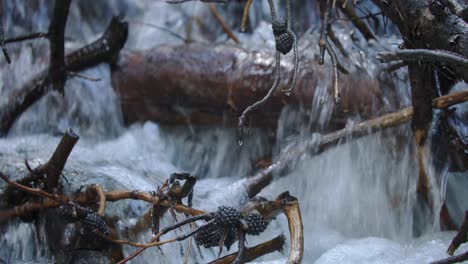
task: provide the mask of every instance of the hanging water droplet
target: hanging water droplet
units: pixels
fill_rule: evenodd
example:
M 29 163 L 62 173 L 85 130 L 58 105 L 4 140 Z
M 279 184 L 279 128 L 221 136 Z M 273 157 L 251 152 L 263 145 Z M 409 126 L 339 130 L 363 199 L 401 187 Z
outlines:
M 291 91 L 287 90 L 289 91 L 284 91 L 284 93 L 286 96 L 290 96 L 291 95 Z
M 238 136 L 237 141 L 238 146 L 242 146 L 243 144 L 243 140 L 240 136 L 239 138 Z

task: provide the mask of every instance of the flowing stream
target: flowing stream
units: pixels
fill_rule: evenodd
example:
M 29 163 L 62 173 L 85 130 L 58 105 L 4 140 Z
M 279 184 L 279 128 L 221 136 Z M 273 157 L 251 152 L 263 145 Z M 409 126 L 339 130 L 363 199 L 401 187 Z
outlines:
M 284 150 L 311 138 L 311 130 L 306 127 L 288 127 L 295 113 L 286 109 L 280 118 L 274 146 L 269 143 L 269 130 L 255 129 L 240 148 L 237 144 L 235 130 L 228 128 L 165 128 L 153 122 L 123 126 L 118 97 L 111 87 L 109 66 L 102 65 L 81 73 L 87 76 L 101 78 L 98 82 L 75 78 L 68 79 L 64 98 L 53 92 L 34 105 L 17 121 L 7 137 L 0 139 L 0 171 L 17 179 L 26 173 L 25 158 L 34 167 L 47 161 L 61 138 L 60 133 L 70 126 L 81 136 L 68 160 L 64 172 L 71 189 L 94 183 L 100 184 L 107 190 L 121 189 L 153 191 L 174 172 L 189 172 L 199 177 L 194 194 L 194 207 L 213 212 L 220 205 L 240 206 L 246 199 L 246 193 L 242 183 L 244 177 L 252 174 L 252 164 L 272 151 L 274 160 Z M 410 128 L 408 124 L 354 140 L 331 149 L 318 156 L 302 156 L 259 194 L 271 200 L 286 190 L 299 199 L 304 226 L 305 248 L 303 263 L 425 263 L 447 257 L 446 250 L 455 232 L 439 232 L 437 220 L 419 221 L 421 213 L 414 211 L 417 168 L 415 161 L 415 148 Z M 130 37 L 125 49 L 143 49 L 163 44 L 183 44 L 180 39 L 164 31 L 145 26 L 140 21 L 163 26 L 186 37 L 186 18 L 194 14 L 206 20 L 216 34 L 210 38 L 195 30 L 192 34 L 196 42 L 225 42 L 225 36 L 211 19 L 206 7 L 200 3 L 169 5 L 156 1 L 94 1 L 73 1 L 67 26 L 67 49 L 72 50 L 98 37 L 109 20 L 101 19 L 125 11 L 130 23 Z M 0 229 L 0 263 L 50 263 L 54 261 L 46 242 L 44 220 L 34 224 L 16 220 Z M 48 48 L 46 40 L 36 40 L 9 46 L 13 63 L 7 67 L 2 60 L 0 78 L 0 94 L 4 95 L 25 82 L 47 64 Z M 25 2 L 12 0 L 5 3 L 4 27 L 7 35 L 18 35 L 28 31 L 47 31 L 49 7 L 40 5 L 33 12 L 25 6 Z M 349 67 L 364 69 L 371 75 L 376 75 L 378 65 L 374 58 L 377 51 L 389 48 L 399 40 L 394 36 L 383 37 L 378 43 L 355 45 L 344 30 L 337 29 L 345 45 L 351 52 L 353 64 Z M 449 206 L 457 221 L 462 220 L 462 212 L 468 208 L 468 200 L 463 198 L 466 174 L 451 174 L 443 170 L 444 177 L 437 176 L 434 169 L 432 173 L 438 195 L 446 190 L 441 181 L 447 179 L 453 202 Z M 187 241 L 149 249 L 131 263 L 183 263 Z M 109 203 L 106 213 L 120 217 L 119 226 L 123 229 L 136 221 L 149 208 L 145 203 L 136 201 Z M 311 105 L 310 117 L 324 124 L 331 118 L 330 80 L 323 80 Z M 270 25 L 257 18 L 250 22 L 255 25 L 254 34 L 239 36 L 250 49 L 273 48 Z M 247 238 L 249 247 L 282 234 L 289 235 L 285 216 L 278 216 L 260 236 Z M 204 263 L 216 258 L 217 249 L 202 249 L 203 259 L 192 245 L 189 263 Z M 312 29 L 299 45 L 305 52 L 317 53 L 317 29 Z M 409 92 L 404 71 L 399 71 L 398 94 L 401 105 L 409 105 Z M 284 263 L 290 248 L 286 245 L 283 253 L 273 253 L 258 259 L 256 263 Z M 253 12 L 267 17 L 267 5 L 255 3 Z M 133 239 L 147 241 L 152 237 L 149 230 Z M 169 213 L 162 220 L 163 226 L 174 222 Z M 136 249 L 125 245 L 124 255 L 131 253 Z M 98 256 L 89 256 L 88 263 L 99 262 Z M 354 117 L 347 122 L 350 127 L 361 119 Z M 468 246 L 462 246 L 457 252 L 468 251 Z M 418 236 L 414 235 L 414 226 L 419 226 Z M 230 252 L 238 250 L 235 244 Z

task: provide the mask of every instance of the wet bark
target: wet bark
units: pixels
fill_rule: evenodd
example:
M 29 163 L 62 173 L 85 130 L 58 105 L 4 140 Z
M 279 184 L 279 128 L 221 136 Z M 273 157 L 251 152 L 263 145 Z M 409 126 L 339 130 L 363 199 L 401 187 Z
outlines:
M 404 48 L 409 49 L 420 49 L 439 50 L 453 52 L 466 59 L 468 55 L 468 24 L 460 17 L 452 12 L 452 8 L 441 1 L 423 0 L 396 0 L 390 1 L 372 0 L 399 29 L 404 39 Z M 452 85 L 459 80 L 467 80 L 468 70 L 465 64 L 459 66 L 449 65 L 438 59 L 435 59 L 429 63 L 425 62 L 409 62 L 408 68 L 411 85 L 412 102 L 414 113 L 412 120 L 412 128 L 417 146 L 417 157 L 419 169 L 417 192 L 434 213 L 435 211 L 430 182 L 426 172 L 427 168 L 427 140 L 428 130 L 432 121 L 432 112 L 431 101 L 437 94 L 438 90 L 445 92 L 449 91 Z M 452 72 L 451 79 L 443 78 L 439 88 L 436 79 L 437 72 Z
M 163 46 L 143 51 L 123 52 L 117 68 L 112 74 L 113 87 L 119 93 L 125 124 L 136 122 L 150 120 L 165 124 L 174 125 L 191 123 L 206 125 L 220 125 L 235 126 L 241 113 L 246 107 L 259 100 L 267 93 L 273 81 L 274 61 L 274 53 L 249 52 L 232 46 L 187 45 L 183 46 Z M 272 98 L 252 115 L 252 126 L 275 126 L 280 113 L 284 106 L 310 109 L 318 87 L 327 85 L 330 69 L 319 65 L 313 58 L 302 60 L 297 84 L 293 92 L 289 97 L 280 91 L 286 88 L 292 71 L 292 65 L 284 63 L 281 68 L 281 80 L 277 91 Z M 359 72 L 341 76 L 342 102 L 335 108 L 331 126 L 342 126 L 348 115 L 358 113 L 365 117 L 379 114 L 382 104 L 379 83 L 374 79 Z M 328 94 L 332 94 L 331 88 L 327 86 Z

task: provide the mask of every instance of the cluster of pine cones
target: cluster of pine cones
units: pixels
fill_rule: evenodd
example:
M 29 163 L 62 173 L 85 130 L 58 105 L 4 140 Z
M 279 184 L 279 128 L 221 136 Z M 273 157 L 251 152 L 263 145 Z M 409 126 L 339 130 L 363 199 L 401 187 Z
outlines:
M 238 229 L 241 225 L 242 220 L 247 226 L 245 233 L 252 235 L 258 235 L 266 229 L 268 225 L 268 221 L 259 214 L 257 213 L 249 213 L 244 216 L 237 210 L 234 207 L 222 206 L 215 212 L 210 214 L 213 216 L 214 221 L 201 227 L 200 231 L 196 233 L 195 239 L 198 245 L 202 245 L 207 248 L 212 247 L 219 246 L 222 239 L 225 237 L 224 244 L 229 251 L 231 246 L 236 240 Z

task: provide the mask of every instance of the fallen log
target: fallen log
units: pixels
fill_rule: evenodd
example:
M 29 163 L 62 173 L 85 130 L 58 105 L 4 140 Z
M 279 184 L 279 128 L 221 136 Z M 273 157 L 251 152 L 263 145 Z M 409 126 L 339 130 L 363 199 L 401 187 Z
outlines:
M 305 154 L 314 155 L 320 154 L 331 147 L 336 146 L 340 143 L 344 142 L 349 139 L 353 139 L 362 137 L 383 129 L 397 126 L 410 121 L 414 113 L 412 107 L 408 107 L 399 111 L 381 116 L 377 118 L 361 122 L 354 126 L 348 128 L 344 128 L 331 133 L 326 134 L 322 136 L 317 140 L 313 139 L 302 143 L 290 151 L 284 153 L 272 164 L 247 180 L 245 185 L 249 197 L 253 197 L 259 193 L 262 189 L 270 184 L 274 179 L 272 173 L 279 171 L 292 161 Z M 443 109 L 453 105 L 468 101 L 468 91 L 463 91 L 439 97 L 432 101 L 432 108 Z
M 266 52 L 249 52 L 238 47 L 217 45 L 162 46 L 143 51 L 122 51 L 116 70 L 112 72 L 112 83 L 120 98 L 125 124 L 149 120 L 171 125 L 191 123 L 204 125 L 209 124 L 236 126 L 238 118 L 245 108 L 264 97 L 273 83 L 274 54 Z M 277 91 L 267 103 L 252 114 L 251 126 L 275 126 L 282 108 L 287 105 L 299 108 L 311 108 L 318 87 L 328 86 L 331 69 L 319 65 L 314 59 L 302 59 L 297 84 L 292 94 L 288 97 L 281 91 L 287 88 L 293 67 L 289 62 L 283 62 L 281 68 L 281 80 Z M 382 99 L 379 82 L 363 73 L 355 73 L 341 76 L 342 102 L 335 108 L 332 123 L 342 126 L 346 121 L 347 115 L 358 113 L 365 117 L 381 114 Z M 330 88 L 329 94 L 333 94 Z

